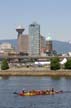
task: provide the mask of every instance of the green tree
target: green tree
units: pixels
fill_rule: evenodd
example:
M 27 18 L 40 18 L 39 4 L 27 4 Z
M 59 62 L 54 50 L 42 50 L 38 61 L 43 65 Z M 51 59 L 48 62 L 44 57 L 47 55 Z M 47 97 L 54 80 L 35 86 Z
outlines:
M 65 69 L 71 69 L 71 59 L 67 60 L 67 61 L 64 65 Z
M 50 68 L 52 70 L 56 70 L 60 69 L 60 67 L 59 58 L 57 57 L 55 57 L 51 59 L 51 63 Z
M 9 69 L 9 65 L 8 64 L 7 59 L 3 59 L 1 63 L 1 69 L 4 70 Z

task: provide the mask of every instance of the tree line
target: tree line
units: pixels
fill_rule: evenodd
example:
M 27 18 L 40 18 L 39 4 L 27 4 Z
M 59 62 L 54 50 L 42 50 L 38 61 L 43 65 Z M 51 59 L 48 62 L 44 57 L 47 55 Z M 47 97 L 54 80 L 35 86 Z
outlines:
M 57 57 L 55 57 L 51 59 L 50 69 L 53 70 L 57 70 L 61 69 L 62 66 L 62 69 L 71 69 L 71 59 L 68 59 L 66 63 L 63 64 L 63 67 L 61 63 L 60 65 L 60 59 Z
M 66 63 L 64 65 L 63 63 L 63 67 L 60 63 L 60 59 L 57 57 L 55 57 L 50 60 L 51 61 L 50 68 L 52 70 L 58 70 L 62 68 L 63 69 L 71 69 L 71 59 L 68 59 Z M 1 63 L 1 70 L 5 70 L 9 69 L 9 65 L 7 59 L 3 59 Z

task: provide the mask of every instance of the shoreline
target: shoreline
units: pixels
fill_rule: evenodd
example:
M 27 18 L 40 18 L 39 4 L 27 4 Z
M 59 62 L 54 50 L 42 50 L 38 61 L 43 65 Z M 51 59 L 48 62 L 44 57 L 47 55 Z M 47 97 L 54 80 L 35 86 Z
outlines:
M 53 70 L 39 69 L 35 68 L 37 69 L 14 69 L 4 70 L 0 70 L 0 76 L 60 76 L 58 77 L 62 76 L 67 77 L 71 77 L 71 70 L 55 70 L 57 71 Z

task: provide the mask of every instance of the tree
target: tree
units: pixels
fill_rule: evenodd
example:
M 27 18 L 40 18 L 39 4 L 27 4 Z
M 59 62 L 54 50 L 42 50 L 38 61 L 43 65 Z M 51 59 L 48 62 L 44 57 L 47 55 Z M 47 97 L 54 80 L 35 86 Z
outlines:
M 64 65 L 65 69 L 71 69 L 71 59 L 67 60 L 67 61 Z
M 60 69 L 60 67 L 59 58 L 57 57 L 55 57 L 51 59 L 51 63 L 50 68 L 52 70 L 56 70 Z
M 1 63 L 1 69 L 4 70 L 9 69 L 9 65 L 8 64 L 7 59 L 3 59 Z

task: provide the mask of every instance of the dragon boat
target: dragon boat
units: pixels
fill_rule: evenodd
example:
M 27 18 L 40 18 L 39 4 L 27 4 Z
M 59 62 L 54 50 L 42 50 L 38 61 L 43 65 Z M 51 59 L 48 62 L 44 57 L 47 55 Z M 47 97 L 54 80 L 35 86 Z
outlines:
M 22 91 L 18 93 L 14 93 L 17 94 L 20 96 L 31 96 L 44 95 L 53 95 L 63 93 L 63 91 L 58 91 L 46 90 L 33 90 L 29 91 Z

